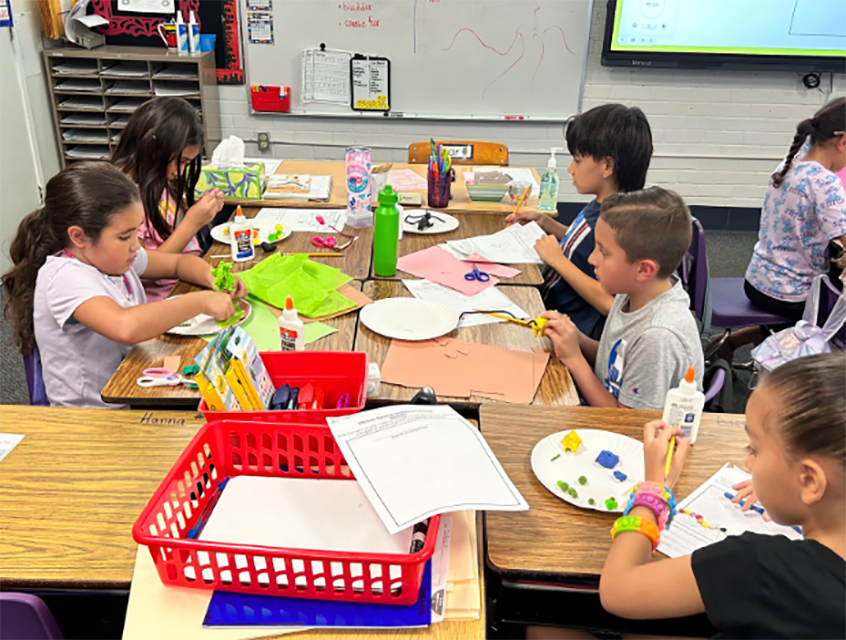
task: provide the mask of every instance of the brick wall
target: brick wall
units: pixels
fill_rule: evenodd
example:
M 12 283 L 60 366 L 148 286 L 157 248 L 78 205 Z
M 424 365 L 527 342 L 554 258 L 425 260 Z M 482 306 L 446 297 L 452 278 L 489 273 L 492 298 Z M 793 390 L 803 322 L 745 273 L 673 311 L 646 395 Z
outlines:
M 807 117 L 828 100 L 828 93 L 803 88 L 800 72 L 772 72 L 656 70 L 601 67 L 600 58 L 606 13 L 604 0 L 594 1 L 583 109 L 611 101 L 642 107 L 651 123 L 656 148 L 647 182 L 676 189 L 690 204 L 730 207 L 759 207 L 769 174 L 790 145 L 796 123 Z M 342 118 L 250 116 L 246 87 L 220 86 L 223 134 L 242 137 L 254 153 L 257 131 L 270 131 L 274 155 L 281 158 L 342 160 L 345 146 L 362 143 L 372 148 L 374 161 L 405 161 L 409 142 L 433 137 L 499 140 L 510 147 L 511 164 L 545 169 L 549 146 L 564 146 L 561 125 L 525 122 L 369 121 Z M 846 94 L 846 74 L 824 75 L 822 87 L 836 95 Z M 559 164 L 562 177 L 561 201 L 567 202 L 587 199 L 575 193 L 565 174 L 566 156 Z

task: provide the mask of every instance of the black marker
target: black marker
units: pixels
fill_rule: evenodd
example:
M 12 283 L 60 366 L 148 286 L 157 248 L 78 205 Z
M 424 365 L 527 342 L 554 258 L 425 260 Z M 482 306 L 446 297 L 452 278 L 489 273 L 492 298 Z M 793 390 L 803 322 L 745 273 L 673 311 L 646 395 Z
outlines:
M 411 545 L 409 553 L 413 554 L 422 550 L 425 544 L 429 523 L 429 518 L 424 521 L 414 524 Z

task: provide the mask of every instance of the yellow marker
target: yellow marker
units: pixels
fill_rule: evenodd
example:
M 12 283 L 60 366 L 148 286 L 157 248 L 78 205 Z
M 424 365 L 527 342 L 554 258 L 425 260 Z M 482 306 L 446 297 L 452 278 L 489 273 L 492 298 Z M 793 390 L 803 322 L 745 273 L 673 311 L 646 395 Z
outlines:
M 671 437 L 667 454 L 666 459 L 664 471 L 664 479 L 667 480 L 670 470 L 672 458 L 673 451 L 676 440 L 676 436 L 675 435 Z

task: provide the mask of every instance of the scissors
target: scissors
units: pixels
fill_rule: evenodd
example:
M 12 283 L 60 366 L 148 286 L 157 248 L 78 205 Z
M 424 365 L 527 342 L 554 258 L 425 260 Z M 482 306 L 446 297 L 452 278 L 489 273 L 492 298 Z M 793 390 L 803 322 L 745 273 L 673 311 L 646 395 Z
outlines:
M 350 397 L 349 393 L 344 392 L 339 398 L 337 402 L 335 407 L 336 409 L 349 407 L 350 401 Z
M 194 389 L 198 388 L 197 384 L 192 380 L 184 377 L 165 368 L 149 368 L 142 371 L 142 376 L 136 380 L 137 385 L 143 388 L 147 388 L 163 386 L 175 386 L 184 385 Z
M 331 249 L 338 251 L 341 251 L 349 247 L 354 241 L 358 239 L 357 236 L 347 241 L 346 243 L 339 245 L 337 239 L 334 237 L 323 238 L 315 235 L 311 240 L 312 246 Z
M 353 235 L 348 234 L 334 226 L 327 223 L 325 219 L 322 215 L 317 215 L 315 218 L 317 222 L 321 225 L 327 226 L 335 232 L 347 238 L 355 239 L 358 237 Z
M 467 311 L 462 313 L 461 317 L 466 314 L 475 314 L 477 313 L 489 315 L 516 324 L 532 329 L 533 337 L 537 338 L 542 336 L 548 321 L 546 318 L 540 317 L 530 320 L 525 320 L 517 318 L 509 311 L 501 310 L 491 311 L 479 310 L 474 311 Z
M 464 276 L 465 280 L 471 281 L 475 280 L 481 282 L 488 282 L 490 279 L 490 275 L 487 273 L 479 270 L 477 266 L 474 265 L 473 269 Z

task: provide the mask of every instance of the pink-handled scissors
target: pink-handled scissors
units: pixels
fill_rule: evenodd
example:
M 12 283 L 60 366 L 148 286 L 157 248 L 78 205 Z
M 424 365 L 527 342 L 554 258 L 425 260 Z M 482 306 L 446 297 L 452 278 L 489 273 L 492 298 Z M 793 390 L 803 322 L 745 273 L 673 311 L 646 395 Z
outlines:
M 331 249 L 338 251 L 342 251 L 350 246 L 358 237 L 354 237 L 343 244 L 339 245 L 336 238 L 332 236 L 326 238 L 315 236 L 311 239 L 312 246 Z
M 318 223 L 322 225 L 327 226 L 335 232 L 347 238 L 354 239 L 358 237 L 353 235 L 348 234 L 341 230 L 340 230 L 333 226 L 327 224 L 325 218 L 321 215 L 317 215 L 315 219 Z
M 162 386 L 175 386 L 184 385 L 194 389 L 198 388 L 195 382 L 165 368 L 158 367 L 156 368 L 150 368 L 142 370 L 142 376 L 136 380 L 137 385 L 143 388 L 157 387 Z

